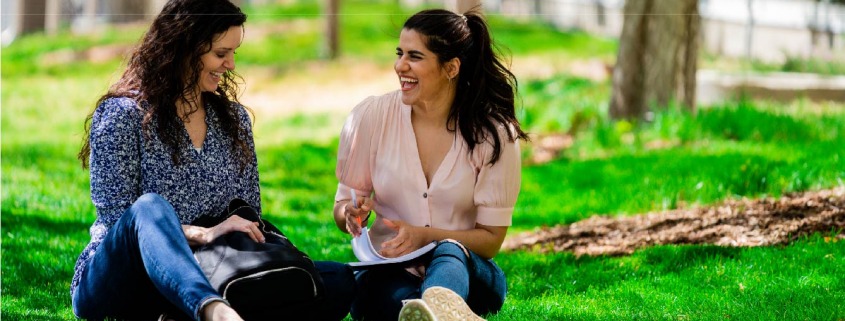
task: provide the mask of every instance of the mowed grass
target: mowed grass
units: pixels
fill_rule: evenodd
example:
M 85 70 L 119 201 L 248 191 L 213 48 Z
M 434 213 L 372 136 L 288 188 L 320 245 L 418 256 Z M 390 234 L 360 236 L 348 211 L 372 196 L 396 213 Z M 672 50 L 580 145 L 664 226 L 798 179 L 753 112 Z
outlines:
M 547 79 L 521 79 L 522 104 L 519 113 L 525 127 L 535 133 L 574 131 L 577 142 L 554 162 L 524 166 L 522 191 L 516 207 L 512 232 L 531 230 L 535 227 L 574 222 L 592 215 L 628 215 L 695 204 L 708 204 L 732 197 L 759 197 L 842 185 L 845 178 L 845 110 L 842 105 L 811 103 L 800 99 L 786 105 L 761 101 L 731 101 L 701 108 L 695 115 L 673 109 L 655 113 L 653 122 L 641 124 L 608 121 L 605 108 L 610 85 L 561 74 Z M 839 320 L 845 318 L 845 241 L 830 236 L 841 231 L 803 237 L 788 245 L 756 248 L 729 248 L 710 246 L 658 246 L 621 257 L 576 257 L 569 253 L 543 254 L 531 252 L 500 253 L 496 259 L 509 277 L 509 295 L 503 311 L 489 320 Z M 89 239 L 87 230 L 95 217 L 89 197 L 88 172 L 81 169 L 75 157 L 80 145 L 84 117 L 115 76 L 119 61 L 44 68 L 18 59 L 18 44 L 28 44 L 27 52 L 35 56 L 60 48 L 53 38 L 37 36 L 23 39 L 2 51 L 3 75 L 0 98 L 2 127 L 2 245 L 0 318 L 10 320 L 73 320 L 68 289 L 75 259 Z M 258 112 L 255 125 L 264 212 L 315 260 L 353 261 L 347 237 L 338 231 L 330 217 L 336 182 L 334 175 L 336 139 L 309 139 L 307 135 L 277 136 L 287 133 L 338 133 L 336 113 L 265 117 Z M 548 41 L 557 41 L 563 49 L 585 35 L 557 33 L 541 25 L 513 23 L 500 19 L 501 28 L 530 28 L 531 38 L 548 39 L 533 49 L 530 42 L 508 44 L 515 55 L 546 54 L 557 51 Z M 284 68 L 295 71 L 295 64 L 266 65 L 246 52 L 240 53 L 252 68 Z M 290 19 L 313 20 L 313 8 L 303 4 Z M 367 12 L 380 8 L 354 2 L 344 10 Z M 116 35 L 114 40 L 90 39 L 91 43 L 112 43 L 134 38 Z M 303 60 L 319 58 L 318 51 L 308 51 Z M 257 24 L 276 19 L 271 16 L 252 19 Z M 612 43 L 600 52 L 612 56 Z M 525 146 L 526 157 L 530 157 L 530 145 Z

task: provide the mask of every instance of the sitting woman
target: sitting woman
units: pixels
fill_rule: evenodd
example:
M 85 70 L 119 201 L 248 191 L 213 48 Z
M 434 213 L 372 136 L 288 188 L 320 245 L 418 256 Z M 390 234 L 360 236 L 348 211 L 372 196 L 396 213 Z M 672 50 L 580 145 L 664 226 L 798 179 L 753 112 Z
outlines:
M 172 0 L 166 3 L 130 59 L 123 75 L 99 101 L 96 108 L 88 118 L 86 140 L 79 157 L 84 167 L 90 164 L 91 194 L 97 217 L 90 229 L 91 240 L 78 258 L 71 286 L 73 312 L 80 318 L 98 320 L 109 319 L 154 320 L 166 312 L 169 318 L 200 320 L 238 320 L 242 319 L 209 283 L 188 246 L 205 244 L 226 233 L 246 233 L 256 242 L 265 242 L 256 223 L 234 215 L 214 227 L 206 228 L 189 225 L 198 217 L 223 215 L 229 200 L 243 198 L 260 212 L 259 180 L 250 119 L 246 109 L 238 103 L 234 52 L 242 43 L 246 16 L 228 0 Z M 315 262 L 326 286 L 326 300 L 290 313 L 305 319 L 340 320 L 348 314 L 355 286 L 352 273 L 346 265 L 332 262 Z
M 431 242 L 439 242 L 431 254 L 406 265 L 383 265 L 360 272 L 356 277 L 360 292 L 352 306 L 351 316 L 357 320 L 433 320 L 479 320 L 479 315 L 499 312 L 506 297 L 506 278 L 492 258 L 497 254 L 506 234 L 520 188 L 521 164 L 518 139 L 528 139 L 516 119 L 514 106 L 516 79 L 495 54 L 486 22 L 475 12 L 457 14 L 443 10 L 426 10 L 413 15 L 404 24 L 396 51 L 395 69 L 400 89 L 382 96 L 368 98 L 355 107 L 345 124 L 340 136 L 336 173 L 339 183 L 335 198 L 334 217 L 340 230 L 357 236 L 367 224 L 370 209 L 379 215 L 369 232 L 373 243 L 383 256 L 394 257 L 411 252 Z M 355 192 L 357 204 L 350 204 Z

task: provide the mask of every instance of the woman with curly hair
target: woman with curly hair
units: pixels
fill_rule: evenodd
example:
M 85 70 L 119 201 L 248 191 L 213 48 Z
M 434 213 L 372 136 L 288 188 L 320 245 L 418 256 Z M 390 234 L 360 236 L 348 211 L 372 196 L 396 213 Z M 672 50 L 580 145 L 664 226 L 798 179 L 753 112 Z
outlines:
M 239 76 L 235 72 L 235 51 L 242 43 L 246 14 L 227 0 L 172 0 L 167 2 L 132 55 L 122 76 L 100 100 L 86 121 L 86 140 L 79 156 L 84 168 L 90 166 L 91 194 L 97 217 L 90 229 L 91 240 L 78 258 L 71 286 L 73 311 L 80 318 L 100 320 L 105 318 L 150 320 L 164 314 L 178 319 L 209 320 L 242 320 L 239 316 L 211 286 L 193 256 L 190 246 L 205 244 L 226 233 L 246 233 L 256 242 L 265 242 L 256 223 L 234 215 L 210 229 L 190 225 L 197 217 L 222 215 L 229 201 L 236 197 L 245 200 L 261 212 L 257 163 L 249 114 L 237 100 Z M 316 309 L 301 309 L 307 319 L 339 320 L 347 315 L 354 290 L 354 281 L 348 266 L 333 262 L 315 262 L 326 287 L 325 301 L 315 303 Z

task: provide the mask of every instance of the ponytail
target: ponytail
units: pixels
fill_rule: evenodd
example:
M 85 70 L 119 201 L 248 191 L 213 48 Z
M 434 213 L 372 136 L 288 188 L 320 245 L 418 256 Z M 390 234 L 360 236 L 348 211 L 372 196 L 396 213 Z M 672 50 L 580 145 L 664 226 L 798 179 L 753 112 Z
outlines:
M 450 109 L 447 121 L 447 128 L 451 131 L 459 130 L 471 153 L 479 143 L 487 142 L 492 139 L 493 151 L 488 164 L 495 164 L 501 156 L 502 148 L 498 127 L 504 126 L 509 141 L 513 142 L 517 139 L 529 140 L 527 134 L 522 131 L 516 118 L 514 104 L 517 85 L 517 80 L 495 53 L 488 26 L 479 12 L 472 10 L 462 15 L 440 9 L 422 10 L 410 18 L 403 24 L 403 29 L 414 30 L 426 36 L 426 47 L 437 55 L 441 64 L 456 58 L 461 61 L 454 100 Z
M 457 124 L 470 150 L 474 150 L 475 146 L 492 138 L 493 150 L 489 164 L 495 164 L 501 155 L 502 145 L 497 127 L 504 124 L 509 143 L 519 139 L 528 140 L 527 134 L 523 132 L 515 115 L 515 100 L 518 83 L 516 77 L 502 62 L 492 41 L 487 23 L 478 12 L 471 11 L 464 14 L 469 32 L 468 46 L 460 58 L 462 62 L 455 99 L 449 115 L 449 124 Z

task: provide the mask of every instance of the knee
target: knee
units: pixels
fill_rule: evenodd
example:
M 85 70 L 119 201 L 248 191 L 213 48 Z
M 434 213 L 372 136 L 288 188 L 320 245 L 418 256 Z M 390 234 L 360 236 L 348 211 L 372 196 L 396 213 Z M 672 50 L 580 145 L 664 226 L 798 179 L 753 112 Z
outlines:
M 357 289 L 354 275 L 351 269 L 346 265 L 338 262 L 322 261 L 316 261 L 315 264 L 323 281 L 325 289 L 325 295 L 317 307 L 320 311 L 310 317 L 313 319 L 326 320 L 341 320 L 349 313 L 353 300 L 356 296 Z
M 169 202 L 162 196 L 156 193 L 145 193 L 136 199 L 135 203 L 133 203 L 133 207 L 155 207 L 170 206 Z
M 434 258 L 445 257 L 454 257 L 462 262 L 466 262 L 467 255 L 467 250 L 461 244 L 456 241 L 450 240 L 445 240 L 438 243 L 433 253 Z
M 349 298 L 354 297 L 357 287 L 355 277 L 350 267 L 344 264 L 336 262 L 320 261 L 316 261 L 315 265 L 319 271 L 329 296 L 340 298 Z
M 78 288 L 71 294 L 72 300 L 72 309 L 74 314 L 77 318 L 86 319 L 101 319 L 104 317 L 98 313 L 97 305 L 93 304 L 89 304 L 91 300 L 87 300 L 79 297 L 78 292 L 79 294 L 80 289 Z
M 169 202 L 160 195 L 155 193 L 146 193 L 138 198 L 132 205 L 127 213 L 131 216 L 134 221 L 143 220 L 148 220 L 155 223 L 171 220 L 178 224 L 179 224 L 178 220 L 175 214 L 175 210 Z
M 74 314 L 77 318 L 86 319 L 91 317 L 89 312 L 85 305 L 81 303 L 77 298 L 76 300 L 75 292 L 72 297 L 72 309 Z

